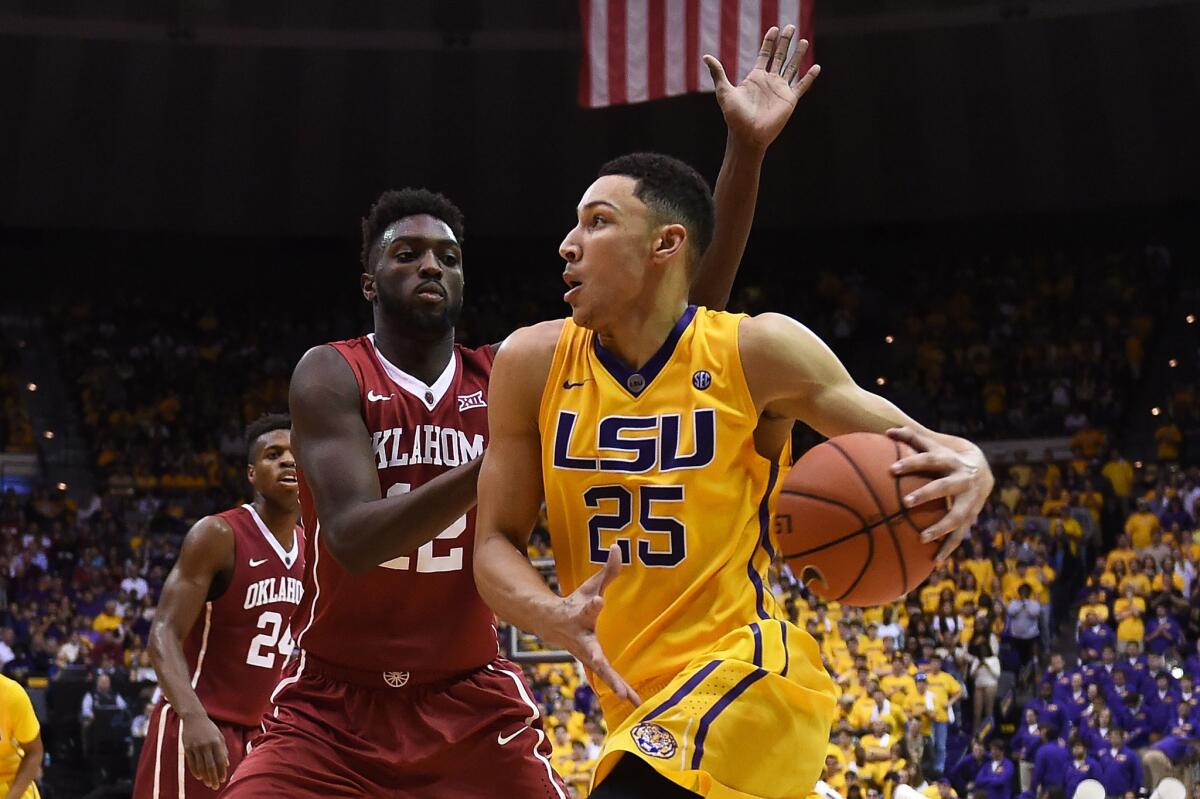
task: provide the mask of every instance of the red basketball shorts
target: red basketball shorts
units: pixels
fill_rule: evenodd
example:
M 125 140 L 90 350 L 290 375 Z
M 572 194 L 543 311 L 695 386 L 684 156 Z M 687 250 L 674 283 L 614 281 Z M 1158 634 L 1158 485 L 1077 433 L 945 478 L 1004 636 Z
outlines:
M 181 720 L 172 707 L 161 701 L 154 710 L 150 720 L 149 728 L 140 756 L 132 795 L 133 799 L 211 799 L 219 795 L 194 777 L 185 762 Z M 230 775 L 245 756 L 250 740 L 261 734 L 261 728 L 229 724 L 213 720 L 225 739 L 228 752 Z
M 222 795 L 222 799 L 366 797 L 405 799 L 521 797 L 525 799 L 567 799 L 567 789 L 549 764 L 551 746 L 542 727 L 541 715 L 518 668 L 500 657 L 473 673 L 425 683 L 415 674 L 374 675 L 372 680 L 346 681 L 346 674 L 305 656 L 288 665 L 274 698 L 274 708 L 264 720 L 265 733 L 258 737 Z

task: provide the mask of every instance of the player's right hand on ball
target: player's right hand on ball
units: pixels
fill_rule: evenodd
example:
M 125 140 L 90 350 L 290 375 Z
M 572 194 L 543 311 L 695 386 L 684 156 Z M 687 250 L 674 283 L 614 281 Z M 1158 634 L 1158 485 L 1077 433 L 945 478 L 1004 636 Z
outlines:
M 215 724 L 205 715 L 183 719 L 182 736 L 186 763 L 193 776 L 213 791 L 218 791 L 228 775 L 229 760 L 226 742 Z
M 552 622 L 553 630 L 549 637 L 569 651 L 584 665 L 608 685 L 618 697 L 638 706 L 642 700 L 629 684 L 611 666 L 600 645 L 595 630 L 599 615 L 604 605 L 604 591 L 623 568 L 619 546 L 613 545 L 608 552 L 608 557 L 602 570 L 585 581 L 572 593 L 562 599 L 557 616 Z

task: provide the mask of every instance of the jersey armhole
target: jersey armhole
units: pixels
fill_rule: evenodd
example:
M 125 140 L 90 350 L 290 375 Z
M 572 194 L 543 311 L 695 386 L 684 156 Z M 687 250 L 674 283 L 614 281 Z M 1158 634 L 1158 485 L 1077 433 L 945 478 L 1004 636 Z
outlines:
M 570 319 L 565 319 L 557 340 L 546 381 L 543 388 L 538 410 L 538 426 L 540 431 L 545 432 L 543 424 L 552 398 L 555 396 L 557 387 L 557 376 L 562 373 L 563 367 L 575 338 L 575 330 L 583 330 L 576 327 Z

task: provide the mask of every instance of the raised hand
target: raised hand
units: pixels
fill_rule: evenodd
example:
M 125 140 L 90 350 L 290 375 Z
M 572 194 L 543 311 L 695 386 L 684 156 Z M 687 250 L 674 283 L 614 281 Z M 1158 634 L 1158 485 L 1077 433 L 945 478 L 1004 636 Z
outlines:
M 599 643 L 595 630 L 599 615 L 604 605 L 603 592 L 623 568 L 619 547 L 615 545 L 610 548 L 603 569 L 583 582 L 575 591 L 563 599 L 547 637 L 562 646 L 609 686 L 619 698 L 627 700 L 637 707 L 642 700 L 610 664 Z
M 801 76 L 799 71 L 809 47 L 808 40 L 800 39 L 789 60 L 788 55 L 797 28 L 788 24 L 782 31 L 775 27 L 770 28 L 765 36 L 754 66 L 737 87 L 731 84 L 720 61 L 710 54 L 702 57 L 709 69 L 716 91 L 716 96 L 730 133 L 763 150 L 772 143 L 786 124 L 801 97 L 807 92 L 820 73 L 820 65 L 814 65 Z
M 921 540 L 927 542 L 946 538 L 936 559 L 943 562 L 965 538 L 991 492 L 995 480 L 983 454 L 978 448 L 965 452 L 959 452 L 908 427 L 889 429 L 887 435 L 896 440 L 906 442 L 918 452 L 898 461 L 892 467 L 892 474 L 938 474 L 942 475 L 902 499 L 907 507 L 915 507 L 929 501 L 944 498 L 950 500 L 950 510 L 941 520 L 922 532 Z

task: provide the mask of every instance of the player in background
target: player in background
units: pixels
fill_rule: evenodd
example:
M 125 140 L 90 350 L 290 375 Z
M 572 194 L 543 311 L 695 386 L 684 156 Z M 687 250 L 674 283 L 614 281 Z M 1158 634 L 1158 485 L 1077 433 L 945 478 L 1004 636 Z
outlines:
M 306 533 L 310 542 L 305 601 L 295 620 L 300 657 L 281 685 L 263 734 L 223 794 L 228 799 L 261 796 L 564 797 L 567 792 L 547 761 L 550 747 L 520 670 L 500 657 L 491 611 L 479 597 L 472 575 L 476 482 L 487 439 L 488 382 L 495 347 L 471 349 L 454 344 L 454 328 L 463 303 L 462 214 L 443 196 L 413 189 L 384 193 L 364 221 L 361 290 L 373 309 L 373 334 L 311 349 L 294 370 L 290 396 Z M 699 270 L 692 292 L 694 300 L 723 307 L 748 235 L 763 153 L 788 120 L 803 90 L 775 92 L 795 28 L 768 32 L 760 65 L 735 89 L 722 76 L 717 94 L 730 132 L 718 189 L 721 224 L 712 252 Z M 795 73 L 805 46 L 786 65 Z M 769 80 L 763 66 L 774 60 L 775 75 Z M 817 76 L 805 75 L 804 90 Z
M 261 719 L 292 646 L 289 622 L 303 594 L 303 536 L 299 526 L 298 480 L 291 445 L 290 419 L 284 414 L 265 415 L 247 428 L 248 479 L 255 492 L 253 502 L 199 520 L 185 536 L 177 562 L 165 582 L 151 629 L 148 649 L 163 695 L 154 710 L 139 761 L 133 793 L 134 799 L 213 797 L 246 753 L 248 742 L 261 731 Z
M 944 558 L 963 538 L 989 495 L 993 480 L 983 454 L 972 442 L 925 429 L 886 400 L 859 387 L 825 344 L 801 324 L 778 313 L 749 317 L 688 306 L 690 275 L 711 236 L 713 213 L 707 186 L 695 170 L 668 156 L 640 153 L 607 163 L 579 202 L 577 223 L 560 246 L 571 317 L 517 330 L 497 353 L 489 403 L 492 441 L 480 475 L 475 571 L 479 591 L 500 617 L 565 648 L 583 662 L 598 692 L 609 734 L 596 766 L 593 799 L 807 796 L 820 775 L 835 706 L 835 690 L 813 638 L 790 623 L 765 586 L 775 544 L 770 517 L 796 419 L 829 437 L 857 431 L 885 432 L 919 451 L 893 465 L 893 473 L 936 473 L 940 477 L 904 498 L 909 507 L 943 496 L 953 503 L 948 515 L 921 535 L 926 541 L 949 537 L 939 553 Z M 527 540 L 544 497 L 562 597 L 553 592 L 526 558 Z
M 4 799 L 36 799 L 40 796 L 35 780 L 40 776 L 44 750 L 40 735 L 40 726 L 29 697 L 23 686 L 4 675 L 0 675 L 0 796 Z

